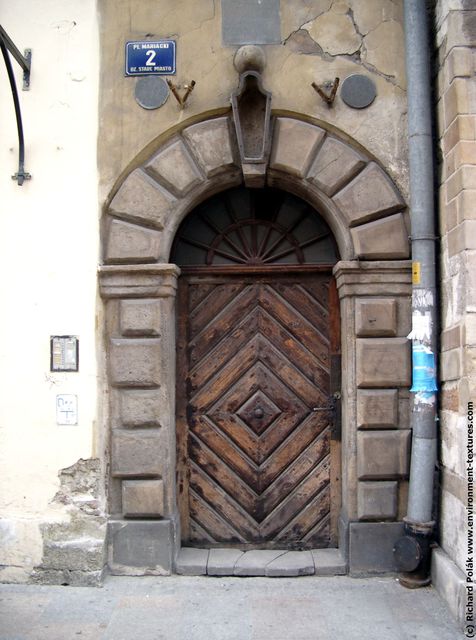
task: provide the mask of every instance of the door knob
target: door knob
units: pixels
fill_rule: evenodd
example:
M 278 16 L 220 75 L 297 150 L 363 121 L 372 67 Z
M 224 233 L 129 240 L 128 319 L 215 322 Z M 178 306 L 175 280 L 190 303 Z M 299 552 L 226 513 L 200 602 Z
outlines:
M 254 411 L 254 417 L 259 419 L 263 418 L 264 414 L 264 412 L 261 407 L 257 407 Z

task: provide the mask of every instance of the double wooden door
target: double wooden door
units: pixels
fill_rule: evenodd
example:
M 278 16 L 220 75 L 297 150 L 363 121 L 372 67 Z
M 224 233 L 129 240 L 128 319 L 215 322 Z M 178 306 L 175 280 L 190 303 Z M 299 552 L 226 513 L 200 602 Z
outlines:
M 339 350 L 338 317 L 334 283 L 327 272 L 275 274 L 198 274 L 182 276 L 179 284 L 178 307 L 177 464 L 179 503 L 183 543 L 199 546 L 239 546 L 243 548 L 309 548 L 333 546 L 335 542 L 336 517 L 339 506 L 339 440 L 334 391 L 338 389 Z

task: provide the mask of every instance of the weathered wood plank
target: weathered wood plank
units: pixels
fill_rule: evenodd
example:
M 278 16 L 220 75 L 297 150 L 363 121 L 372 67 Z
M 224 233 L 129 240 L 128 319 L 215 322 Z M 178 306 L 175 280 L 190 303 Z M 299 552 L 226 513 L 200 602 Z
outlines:
M 207 383 L 197 389 L 197 393 L 191 397 L 190 411 L 194 412 L 202 412 L 207 410 L 224 395 L 240 376 L 245 374 L 252 364 L 258 360 L 258 346 L 259 337 L 255 336 L 252 340 L 245 345 L 215 376 L 209 379 Z M 253 381 L 249 390 L 250 394 L 258 388 L 256 381 Z M 193 394 L 195 390 L 194 386 L 190 385 L 190 390 Z
M 226 334 L 230 332 L 236 323 L 236 319 L 247 313 L 257 304 L 255 287 L 251 286 L 245 288 L 243 292 L 236 298 L 216 317 L 214 321 L 203 327 L 199 333 L 192 331 L 190 335 L 191 339 L 189 343 L 190 359 L 192 366 L 196 364 L 222 340 Z
M 259 314 L 259 309 L 256 308 L 240 322 L 234 330 L 229 334 L 228 339 L 223 342 L 210 352 L 199 362 L 191 369 L 190 376 L 191 388 L 196 389 L 201 387 L 207 383 L 210 378 L 223 368 L 256 334 L 258 330 Z
M 212 450 L 205 446 L 202 442 L 192 435 L 190 443 L 190 459 L 228 493 L 234 496 L 236 501 L 245 509 L 251 513 L 255 507 L 258 496 L 243 480 L 226 465 L 223 462 Z
M 315 383 L 310 382 L 308 378 L 302 374 L 298 367 L 298 361 L 292 362 L 288 359 L 283 357 L 275 348 L 270 345 L 268 349 L 261 349 L 259 355 L 260 359 L 267 367 L 276 372 L 279 377 L 308 407 L 315 406 L 324 405 L 328 403 L 328 397 L 326 393 L 329 387 L 328 374 L 324 372 L 320 373 L 317 369 L 315 374 L 319 374 L 319 386 Z
M 329 341 L 328 326 L 329 328 L 329 312 L 327 299 L 319 301 L 311 297 L 309 293 L 301 286 L 297 284 L 290 285 L 290 284 L 278 282 L 270 287 L 295 309 L 299 310 L 299 312 L 319 333 L 320 339 L 327 345 Z
M 254 520 L 252 514 L 248 513 L 235 502 L 234 496 L 227 493 L 194 464 L 191 464 L 191 483 L 194 492 L 209 505 L 213 505 L 213 509 L 225 522 L 229 523 L 231 529 L 238 533 L 245 540 L 254 540 L 259 538 L 258 526 Z M 197 505 L 197 514 L 200 509 Z
M 243 284 L 236 282 L 228 284 L 217 284 L 202 301 L 191 311 L 189 320 L 190 326 L 190 337 L 193 338 L 211 322 L 215 320 L 220 313 L 231 303 L 235 301 L 244 288 Z
M 321 387 L 326 394 L 327 392 L 329 373 L 326 367 L 312 354 L 286 329 L 264 310 L 260 310 L 259 319 L 259 330 L 274 347 L 286 358 L 291 362 L 295 362 L 299 363 L 299 369 L 304 376 L 313 384 Z
M 270 539 L 275 539 L 288 523 L 301 513 L 310 500 L 328 486 L 329 482 L 329 463 L 327 458 L 314 472 L 306 477 L 298 486 L 260 525 L 262 537 Z M 325 509 L 329 512 L 329 505 L 325 505 Z
M 266 490 L 261 497 L 264 513 L 270 513 L 282 500 L 286 498 L 305 477 L 329 454 L 330 445 L 328 430 L 316 438 L 283 472 Z
M 226 464 L 246 482 L 253 490 L 257 491 L 257 468 L 251 460 L 247 459 L 244 453 L 240 450 L 227 438 L 222 434 L 218 433 L 204 417 L 198 417 L 191 428 L 192 433 L 202 441 Z
M 229 523 L 224 521 L 211 506 L 204 502 L 202 498 L 192 490 L 190 492 L 190 515 L 191 519 L 208 532 L 210 536 L 217 540 L 233 543 L 246 541 Z
M 285 542 L 300 540 L 316 543 L 320 546 L 329 546 L 330 532 L 330 519 L 329 515 L 330 507 L 330 492 L 328 486 L 307 505 L 302 510 L 276 537 L 276 539 Z
M 327 426 L 320 414 L 312 413 L 305 421 L 301 423 L 291 435 L 273 452 L 259 468 L 259 488 L 263 491 L 275 480 L 292 461 L 296 459 Z
M 326 368 L 329 367 L 329 358 L 328 347 L 320 338 L 319 334 L 309 322 L 304 317 L 288 304 L 269 287 L 264 287 L 261 292 L 260 303 L 268 312 L 269 314 L 277 320 L 313 354 Z

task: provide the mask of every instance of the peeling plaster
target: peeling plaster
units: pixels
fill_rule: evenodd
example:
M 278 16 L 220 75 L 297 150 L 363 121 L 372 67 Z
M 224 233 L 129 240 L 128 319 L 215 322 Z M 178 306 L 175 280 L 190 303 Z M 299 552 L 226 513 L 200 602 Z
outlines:
M 103 507 L 104 501 L 101 495 L 103 474 L 100 461 L 96 459 L 79 459 L 77 463 L 59 471 L 60 486 L 51 503 L 66 507 L 68 520 L 41 523 L 40 529 L 43 540 L 43 551 L 41 563 L 37 565 L 31 575 L 32 580 L 37 583 L 48 584 L 66 584 L 94 586 L 100 584 L 106 560 L 106 531 L 107 521 Z
M 99 459 L 80 459 L 77 463 L 67 468 L 60 470 L 59 474 L 60 482 L 60 489 L 53 498 L 53 502 L 71 506 L 77 508 L 79 511 L 92 516 L 103 515 L 103 510 L 101 510 L 100 493 L 100 485 L 102 478 L 101 465 Z

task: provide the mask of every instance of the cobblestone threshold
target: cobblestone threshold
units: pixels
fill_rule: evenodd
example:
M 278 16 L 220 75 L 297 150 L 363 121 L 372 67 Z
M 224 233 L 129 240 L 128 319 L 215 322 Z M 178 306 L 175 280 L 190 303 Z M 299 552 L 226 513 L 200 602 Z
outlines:
M 292 577 L 312 575 L 330 576 L 335 575 L 345 575 L 347 571 L 346 563 L 338 549 L 320 549 L 304 551 L 270 550 L 258 550 L 244 551 L 222 548 L 207 549 L 193 548 L 182 548 L 179 553 L 176 564 L 175 570 L 178 575 L 199 576 L 203 575 L 214 576 L 253 576 L 276 577 Z

